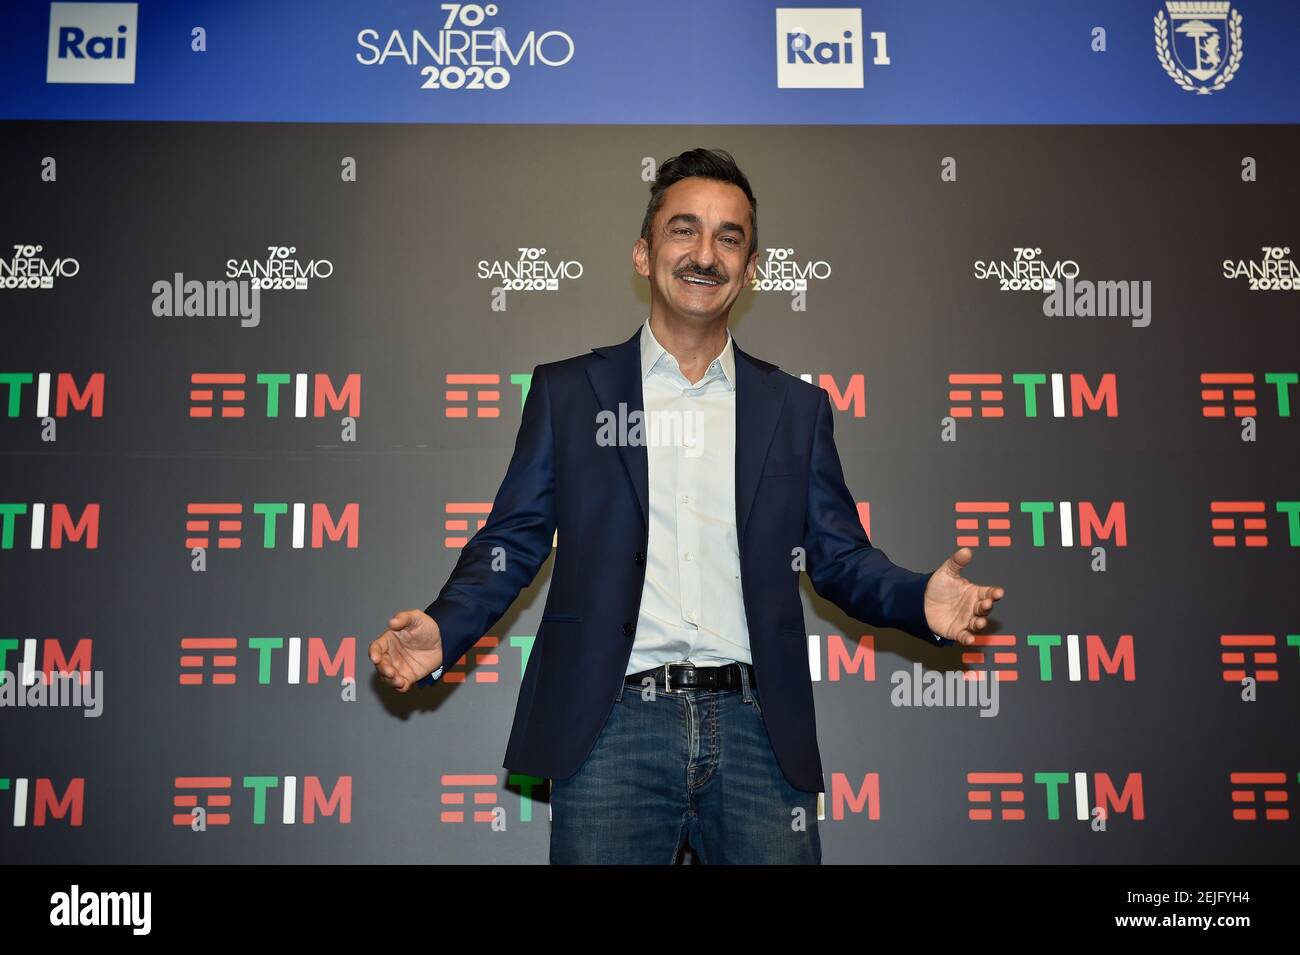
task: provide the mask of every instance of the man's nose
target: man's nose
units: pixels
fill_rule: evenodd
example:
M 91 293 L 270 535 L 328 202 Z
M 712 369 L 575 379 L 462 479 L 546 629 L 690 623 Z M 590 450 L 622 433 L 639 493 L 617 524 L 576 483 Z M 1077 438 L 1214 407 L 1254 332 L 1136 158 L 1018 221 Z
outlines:
M 693 258 L 698 267 L 707 271 L 714 268 L 716 256 L 712 247 L 711 242 L 707 236 L 702 234 L 697 238 L 693 252 Z

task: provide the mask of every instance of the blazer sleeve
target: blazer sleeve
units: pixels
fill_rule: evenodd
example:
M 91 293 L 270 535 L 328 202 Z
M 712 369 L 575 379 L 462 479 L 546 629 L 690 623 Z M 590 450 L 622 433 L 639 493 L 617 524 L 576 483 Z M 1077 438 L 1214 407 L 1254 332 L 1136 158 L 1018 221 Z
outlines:
M 804 543 L 808 572 L 816 592 L 854 617 L 873 625 L 898 629 L 934 645 L 945 646 L 956 642 L 936 635 L 928 625 L 924 609 L 924 593 L 932 573 L 917 573 L 893 564 L 884 552 L 873 546 L 862 527 L 854 500 L 845 483 L 841 463 L 833 438 L 833 416 L 828 395 L 820 391 L 810 462 L 810 481 Z
M 463 548 L 450 577 L 425 612 L 439 625 L 443 647 L 443 666 L 420 683 L 430 683 L 462 658 L 469 648 L 501 618 L 523 588 L 530 584 L 551 552 L 556 523 L 554 499 L 555 473 L 554 439 L 549 388 L 542 365 L 534 368 L 514 451 L 503 480 L 493 500 L 488 519 Z

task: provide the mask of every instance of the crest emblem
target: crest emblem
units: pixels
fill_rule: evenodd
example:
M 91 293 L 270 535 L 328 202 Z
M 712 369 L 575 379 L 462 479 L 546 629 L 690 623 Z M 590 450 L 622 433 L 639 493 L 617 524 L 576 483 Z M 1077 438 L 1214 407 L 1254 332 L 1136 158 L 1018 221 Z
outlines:
M 1154 18 L 1154 32 L 1157 57 L 1167 74 L 1184 90 L 1204 95 L 1221 90 L 1234 78 L 1242 59 L 1242 15 L 1223 0 L 1169 0 Z

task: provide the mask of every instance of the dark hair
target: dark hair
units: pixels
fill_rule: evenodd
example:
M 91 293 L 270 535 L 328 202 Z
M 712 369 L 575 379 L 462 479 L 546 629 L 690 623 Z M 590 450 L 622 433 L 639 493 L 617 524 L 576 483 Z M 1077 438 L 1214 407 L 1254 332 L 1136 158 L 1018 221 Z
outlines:
M 737 165 L 731 154 L 725 150 L 696 148 L 666 160 L 660 165 L 655 179 L 650 187 L 651 196 L 642 225 L 641 236 L 652 246 L 652 224 L 655 216 L 662 206 L 666 190 L 675 183 L 686 178 L 697 177 L 717 180 L 733 184 L 741 189 L 749 200 L 751 212 L 751 242 L 748 255 L 752 255 L 757 249 L 757 224 L 756 201 L 747 178 Z

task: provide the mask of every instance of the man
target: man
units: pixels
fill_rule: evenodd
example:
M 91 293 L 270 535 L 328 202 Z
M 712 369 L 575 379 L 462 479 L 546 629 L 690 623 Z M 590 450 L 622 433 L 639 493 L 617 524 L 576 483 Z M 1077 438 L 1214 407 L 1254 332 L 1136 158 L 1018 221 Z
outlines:
M 685 837 L 702 862 L 821 862 L 815 802 L 823 782 L 798 580 L 806 569 L 816 591 L 856 618 L 943 645 L 972 643 L 1004 589 L 972 584 L 960 575 L 972 552 L 962 547 L 928 576 L 893 565 L 864 533 L 833 442 L 831 408 L 826 392 L 742 351 L 727 329 L 729 313 L 758 264 L 755 200 L 748 181 L 726 151 L 695 149 L 662 163 L 632 257 L 635 270 L 650 281 L 649 319 L 625 342 L 536 367 L 511 461 L 486 523 L 464 547 L 451 577 L 428 609 L 399 611 L 369 649 L 380 676 L 400 691 L 435 680 L 500 619 L 557 544 L 553 575 L 537 638 L 525 672 L 504 765 L 551 781 L 551 862 L 673 862 Z

